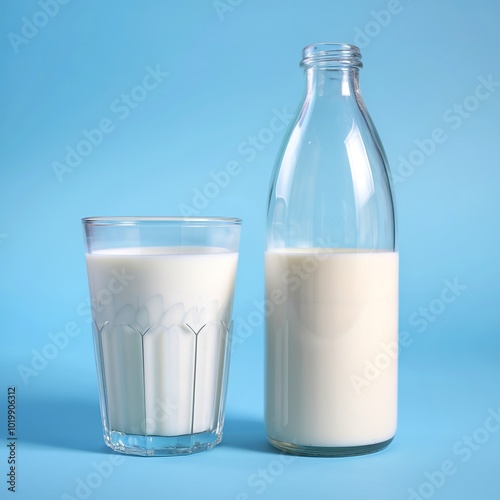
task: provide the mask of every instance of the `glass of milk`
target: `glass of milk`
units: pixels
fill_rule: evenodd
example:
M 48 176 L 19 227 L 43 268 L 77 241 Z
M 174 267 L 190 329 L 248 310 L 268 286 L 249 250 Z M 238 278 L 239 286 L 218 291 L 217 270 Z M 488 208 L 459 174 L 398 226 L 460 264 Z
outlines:
M 88 277 L 92 309 L 93 329 L 103 430 L 105 443 L 113 450 L 136 455 L 168 455 L 185 454 L 210 449 L 222 440 L 232 323 L 231 319 L 241 226 L 241 220 L 236 218 L 154 217 L 91 217 L 83 219 Z

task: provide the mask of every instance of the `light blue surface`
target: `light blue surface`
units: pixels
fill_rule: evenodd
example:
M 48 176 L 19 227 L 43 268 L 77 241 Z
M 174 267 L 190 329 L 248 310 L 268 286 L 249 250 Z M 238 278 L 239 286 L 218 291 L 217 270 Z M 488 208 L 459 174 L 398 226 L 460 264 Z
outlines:
M 2 332 L 5 345 L 0 354 L 1 497 L 22 499 L 199 498 L 234 499 L 259 498 L 370 499 L 498 499 L 500 490 L 500 382 L 500 298 L 498 261 L 500 66 L 499 6 L 493 0 L 432 2 L 423 0 L 272 2 L 237 0 L 175 2 L 7 1 L 0 19 L 1 110 L 0 131 L 0 237 Z M 304 88 L 299 62 L 301 47 L 320 40 L 360 43 L 366 65 L 361 73 L 361 89 L 383 141 L 396 180 L 401 278 L 400 328 L 402 333 L 399 434 L 387 450 L 372 456 L 345 459 L 285 458 L 267 445 L 263 427 L 263 318 L 257 306 L 263 299 L 263 258 L 266 199 L 270 174 L 284 132 L 276 132 L 269 143 L 252 146 L 250 136 L 258 136 L 274 116 L 285 118 L 296 109 Z M 224 442 L 211 452 L 185 457 L 148 459 L 108 454 L 101 437 L 95 369 L 86 301 L 88 297 L 80 217 L 95 215 L 178 215 L 190 211 L 205 215 L 240 216 L 244 220 L 235 308 L 235 339 L 230 377 Z M 17 386 L 17 495 L 7 492 L 7 387 Z M 67 148 L 77 148 L 85 133 L 100 126 L 108 132 L 92 133 L 95 144 L 75 168 L 56 175 L 53 162 L 66 163 Z M 213 175 L 224 185 L 216 189 Z M 132 91 L 137 100 L 125 101 Z

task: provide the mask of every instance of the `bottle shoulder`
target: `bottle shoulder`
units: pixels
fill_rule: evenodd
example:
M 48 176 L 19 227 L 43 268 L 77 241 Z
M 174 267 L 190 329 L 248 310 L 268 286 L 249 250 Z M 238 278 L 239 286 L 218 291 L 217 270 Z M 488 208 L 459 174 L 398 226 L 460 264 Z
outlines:
M 347 104 L 326 109 L 315 103 L 305 101 L 285 140 L 276 164 L 270 189 L 268 213 L 268 230 L 272 240 L 281 242 L 276 246 L 296 244 L 310 245 L 320 237 L 328 234 L 332 236 L 334 245 L 370 248 L 394 249 L 395 239 L 393 199 L 389 179 L 387 162 L 384 150 L 371 118 L 357 105 Z

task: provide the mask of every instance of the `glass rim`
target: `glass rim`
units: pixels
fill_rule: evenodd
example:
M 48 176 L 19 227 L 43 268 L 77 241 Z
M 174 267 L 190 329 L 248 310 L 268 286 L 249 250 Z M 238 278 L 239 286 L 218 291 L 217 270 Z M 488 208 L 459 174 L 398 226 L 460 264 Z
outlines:
M 181 224 L 186 224 L 202 226 L 237 226 L 242 224 L 242 218 L 211 216 L 93 216 L 81 218 L 82 222 L 85 226 L 128 226 L 146 223 L 153 223 L 157 224 L 162 223 L 170 225 Z

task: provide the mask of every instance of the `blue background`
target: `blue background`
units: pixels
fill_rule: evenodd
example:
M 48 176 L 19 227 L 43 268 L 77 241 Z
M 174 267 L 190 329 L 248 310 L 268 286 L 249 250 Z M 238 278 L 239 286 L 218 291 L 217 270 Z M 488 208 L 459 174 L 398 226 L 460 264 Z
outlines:
M 500 428 L 491 415 L 500 413 L 499 269 L 498 264 L 500 65 L 499 6 L 494 0 L 364 0 L 355 2 L 238 0 L 175 2 L 23 1 L 5 0 L 0 18 L 0 145 L 0 280 L 3 346 L 0 352 L 0 478 L 1 497 L 7 497 L 7 387 L 17 387 L 17 495 L 18 499 L 199 498 L 235 499 L 266 498 L 405 499 L 409 498 L 496 499 L 500 497 Z M 361 90 L 386 148 L 395 182 L 401 262 L 400 325 L 401 334 L 399 431 L 391 446 L 377 455 L 344 459 L 284 458 L 266 443 L 263 422 L 263 317 L 258 308 L 263 299 L 263 259 L 266 199 L 270 175 L 284 132 L 265 133 L 274 115 L 287 116 L 299 105 L 304 83 L 298 64 L 303 46 L 320 41 L 342 41 L 360 44 L 366 65 L 361 73 Z M 244 219 L 235 307 L 235 334 L 223 444 L 209 452 L 187 457 L 143 459 L 110 454 L 102 442 L 93 351 L 86 303 L 88 296 L 80 217 L 95 215 L 178 215 L 187 214 L 240 216 Z M 68 150 L 79 146 L 86 155 L 61 172 Z M 217 187 L 213 178 L 230 164 L 231 174 Z M 149 72 L 156 72 L 156 80 L 147 79 L 148 90 L 137 88 Z M 93 135 L 95 144 L 85 150 L 85 130 Z M 251 147 L 251 135 L 264 140 Z M 67 340 L 52 348 L 54 337 Z M 101 125 L 107 132 L 91 132 Z

